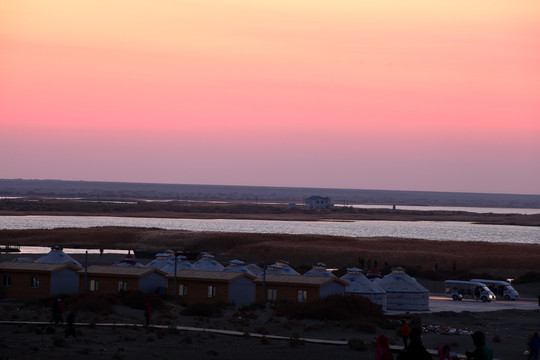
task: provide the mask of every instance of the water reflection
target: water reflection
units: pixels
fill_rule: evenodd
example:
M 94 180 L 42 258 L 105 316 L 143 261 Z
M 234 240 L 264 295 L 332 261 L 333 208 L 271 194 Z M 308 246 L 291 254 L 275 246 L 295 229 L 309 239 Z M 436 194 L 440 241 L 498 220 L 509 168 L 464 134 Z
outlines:
M 535 243 L 540 244 L 540 228 L 536 227 L 501 225 L 484 225 L 461 222 L 405 221 L 359 221 L 341 222 L 281 221 L 259 220 L 241 220 L 219 219 L 215 220 L 195 219 L 142 218 L 124 217 L 67 216 L 1 216 L 0 221 L 0 229 L 42 229 L 65 228 L 81 228 L 111 226 L 128 227 L 156 228 L 178 230 L 222 232 L 301 234 L 313 234 L 358 237 L 395 237 L 436 240 L 482 241 L 491 242 Z

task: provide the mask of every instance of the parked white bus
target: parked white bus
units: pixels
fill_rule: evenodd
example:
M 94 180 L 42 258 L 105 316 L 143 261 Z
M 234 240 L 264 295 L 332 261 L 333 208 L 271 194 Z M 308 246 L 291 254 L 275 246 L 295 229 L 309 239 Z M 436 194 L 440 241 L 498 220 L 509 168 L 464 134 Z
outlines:
M 484 284 L 495 294 L 497 299 L 512 300 L 519 300 L 519 293 L 513 288 L 509 282 L 504 281 L 481 279 L 471 279 L 471 281 L 480 282 Z
M 445 288 L 445 293 L 451 297 L 455 301 L 460 301 L 464 298 L 479 300 L 486 302 L 494 300 L 496 298 L 492 291 L 484 284 L 480 282 L 471 281 L 451 280 L 447 280 L 444 282 Z

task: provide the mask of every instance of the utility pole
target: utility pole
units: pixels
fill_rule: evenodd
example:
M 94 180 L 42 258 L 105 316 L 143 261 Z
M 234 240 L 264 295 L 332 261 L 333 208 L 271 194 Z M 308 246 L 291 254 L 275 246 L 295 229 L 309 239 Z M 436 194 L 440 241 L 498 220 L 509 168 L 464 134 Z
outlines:
M 266 295 L 265 297 L 266 291 L 266 270 L 267 268 L 266 259 L 264 263 L 263 274 L 263 279 L 262 292 L 262 296 L 261 300 L 264 305 L 266 302 Z
M 174 253 L 174 289 L 174 296 L 177 301 L 178 294 L 177 285 L 177 265 L 178 251 L 175 250 Z
M 85 286 L 84 288 L 86 293 L 88 290 L 88 250 L 86 250 L 85 255 Z

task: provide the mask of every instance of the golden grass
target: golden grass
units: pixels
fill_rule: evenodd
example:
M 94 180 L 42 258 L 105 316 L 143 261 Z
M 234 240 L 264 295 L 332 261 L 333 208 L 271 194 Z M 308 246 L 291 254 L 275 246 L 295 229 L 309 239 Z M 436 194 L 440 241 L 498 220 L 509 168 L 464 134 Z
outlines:
M 540 244 L 528 244 L 446 241 L 393 238 L 388 237 L 360 238 L 312 235 L 225 233 L 115 227 L 101 227 L 85 229 L 20 230 L 0 230 L 0 244 L 45 246 L 60 245 L 66 247 L 131 249 L 145 248 L 160 251 L 168 248 L 193 252 L 210 252 L 223 262 L 233 259 L 239 259 L 249 263 L 270 263 L 280 259 L 287 259 L 291 264 L 308 265 L 321 261 L 332 267 L 357 266 L 359 255 L 366 260 L 377 260 L 380 267 L 384 264 L 430 269 L 437 263 L 440 269 L 450 269 L 455 260 L 459 269 L 466 269 L 470 271 L 482 271 L 486 269 L 537 271 L 540 263 Z

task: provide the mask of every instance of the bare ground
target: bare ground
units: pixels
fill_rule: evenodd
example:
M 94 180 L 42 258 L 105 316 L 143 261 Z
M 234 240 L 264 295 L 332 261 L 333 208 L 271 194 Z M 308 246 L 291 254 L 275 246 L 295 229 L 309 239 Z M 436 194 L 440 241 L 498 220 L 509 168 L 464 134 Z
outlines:
M 476 313 L 465 312 L 457 313 L 452 312 L 414 315 L 393 316 L 384 322 L 377 322 L 375 331 L 362 332 L 351 327 L 349 322 L 303 320 L 299 321 L 276 316 L 270 308 L 240 314 L 234 309 L 229 309 L 220 317 L 207 318 L 179 315 L 181 307 L 172 305 L 154 315 L 152 323 L 165 325 L 163 329 L 128 326 L 102 327 L 98 326 L 77 326 L 77 337 L 64 338 L 64 325 L 0 324 L 0 359 L 42 359 L 77 358 L 86 359 L 253 359 L 268 360 L 277 358 L 286 359 L 373 359 L 375 348 L 375 337 L 383 332 L 390 338 L 392 344 L 402 345 L 395 326 L 400 319 L 419 319 L 424 326 L 423 341 L 427 348 L 436 349 L 447 342 L 458 354 L 474 348 L 469 335 L 444 335 L 434 331 L 452 328 L 461 331 L 484 330 L 497 359 L 520 359 L 525 348 L 526 341 L 530 333 L 539 330 L 540 311 L 518 311 L 512 310 Z M 0 320 L 49 322 L 50 316 L 48 308 L 34 305 L 10 304 L 0 304 Z M 79 313 L 77 321 L 92 323 L 129 323 L 141 325 L 143 321 L 143 311 L 117 306 L 113 314 Z M 262 333 L 285 336 L 286 340 L 262 339 L 246 335 L 236 336 L 173 329 L 172 325 L 236 331 L 243 333 Z M 361 339 L 365 344 L 365 349 L 359 350 L 347 345 L 326 345 L 303 342 L 301 338 L 342 340 Z

